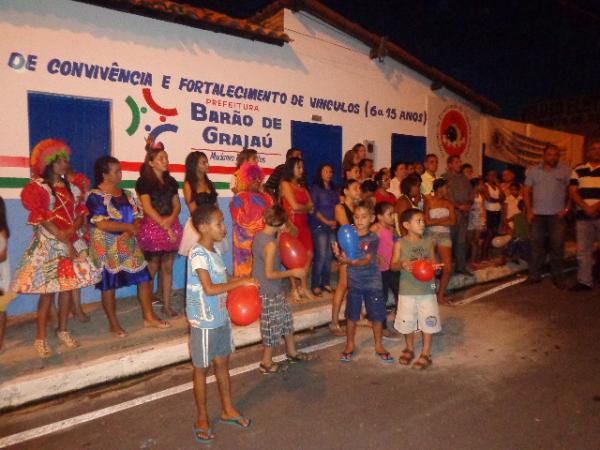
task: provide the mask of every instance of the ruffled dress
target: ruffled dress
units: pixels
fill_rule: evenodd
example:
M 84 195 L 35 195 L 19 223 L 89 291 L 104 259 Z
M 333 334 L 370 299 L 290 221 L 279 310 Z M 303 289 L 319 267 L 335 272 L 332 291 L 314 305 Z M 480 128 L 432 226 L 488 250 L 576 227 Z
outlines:
M 234 196 L 230 203 L 230 211 L 233 223 L 232 229 L 233 239 L 233 265 L 234 275 L 238 277 L 252 276 L 252 244 L 254 236 L 264 228 L 264 211 L 273 204 L 273 200 L 269 195 L 259 192 L 243 191 Z
M 134 285 L 151 280 L 147 267 L 147 263 L 141 250 L 136 237 L 128 233 L 103 231 L 96 226 L 99 222 L 108 221 L 130 224 L 144 215 L 132 195 L 127 190 L 122 190 L 120 196 L 113 196 L 98 189 L 92 189 L 89 194 L 86 203 L 90 213 L 89 219 L 90 227 L 90 256 L 95 265 L 102 269 L 102 279 L 95 287 L 101 291 L 117 289 L 126 286 Z
M 28 294 L 42 294 L 66 291 L 87 287 L 100 281 L 101 271 L 93 265 L 86 252 L 87 248 L 84 241 L 73 235 L 73 245 L 78 253 L 77 257 L 71 258 L 66 244 L 59 240 L 42 226 L 42 222 L 51 222 L 60 230 L 68 229 L 74 222 L 78 216 L 87 214 L 87 209 L 83 203 L 74 201 L 82 197 L 76 185 L 70 185 L 70 190 L 64 186 L 55 187 L 54 192 L 40 179 L 35 179 L 26 185 L 21 193 L 21 199 L 24 206 L 29 212 L 28 224 L 33 225 L 33 236 L 16 270 L 11 287 L 12 292 Z
M 309 214 L 307 213 L 295 213 L 288 201 L 284 198 L 282 198 L 282 205 L 286 212 L 291 222 L 295 225 L 298 230 L 298 239 L 303 245 L 306 251 L 313 252 L 313 244 L 312 233 L 308 222 Z M 294 198 L 297 203 L 302 206 L 306 206 L 310 201 L 310 197 L 308 191 L 304 188 L 300 186 L 292 185 Z
M 140 232 L 138 238 L 139 245 L 147 258 L 169 253 L 173 253 L 178 251 L 182 236 L 183 229 L 177 218 L 173 221 L 170 230 L 176 239 L 171 239 L 167 230 L 164 229 L 156 222 L 147 215 L 143 216 L 140 226 Z M 173 206 L 172 202 L 173 196 L 178 195 L 178 182 L 171 176 L 169 175 L 164 178 L 164 183 L 157 186 L 148 182 L 141 177 L 137 180 L 135 189 L 138 196 L 146 194 L 150 196 L 152 206 L 162 218 L 171 215 L 173 211 Z

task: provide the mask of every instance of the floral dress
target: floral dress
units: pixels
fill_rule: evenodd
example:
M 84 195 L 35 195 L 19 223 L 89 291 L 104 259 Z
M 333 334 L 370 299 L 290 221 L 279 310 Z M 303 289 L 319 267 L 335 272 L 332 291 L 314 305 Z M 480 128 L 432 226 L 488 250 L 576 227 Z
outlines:
M 252 244 L 254 236 L 264 228 L 264 211 L 273 204 L 273 200 L 269 195 L 259 192 L 243 191 L 234 196 L 230 203 L 230 211 L 233 222 L 232 232 L 233 236 L 233 263 L 234 275 L 238 277 L 252 276 Z
M 96 226 L 101 221 L 112 221 L 120 223 L 131 224 L 136 220 L 142 218 L 143 214 L 139 206 L 132 195 L 127 190 L 122 190 L 120 196 L 113 196 L 98 189 L 92 189 L 89 194 L 86 203 L 90 213 L 89 219 L 90 225 L 90 256 L 95 265 L 102 269 L 102 279 L 95 287 L 103 291 L 137 284 L 150 280 L 147 264 L 136 237 L 128 233 L 103 231 Z
M 66 291 L 87 287 L 100 281 L 101 271 L 95 267 L 87 255 L 87 246 L 77 235 L 73 236 L 73 246 L 78 254 L 75 258 L 70 258 L 68 246 L 43 227 L 42 222 L 52 222 L 59 230 L 65 230 L 72 226 L 78 216 L 88 214 L 84 204 L 75 200 L 82 198 L 76 185 L 54 187 L 54 194 L 50 187 L 40 179 L 35 179 L 26 185 L 21 193 L 21 199 L 24 206 L 29 212 L 28 224 L 33 225 L 33 236 L 16 270 L 11 287 L 12 292 L 28 294 L 42 294 Z

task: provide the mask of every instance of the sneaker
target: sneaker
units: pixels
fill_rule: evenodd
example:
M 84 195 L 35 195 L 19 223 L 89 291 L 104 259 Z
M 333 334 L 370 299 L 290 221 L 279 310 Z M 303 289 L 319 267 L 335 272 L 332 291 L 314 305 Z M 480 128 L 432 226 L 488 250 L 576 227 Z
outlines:
M 46 339 L 36 339 L 33 344 L 33 346 L 36 351 L 40 357 L 44 358 L 49 356 L 53 353 L 52 352 L 50 348 Z
M 590 291 L 594 289 L 592 287 L 579 282 L 573 286 L 569 288 L 569 291 L 573 292 L 577 292 Z
M 70 332 L 66 331 L 57 331 L 57 336 L 60 342 L 61 341 L 66 347 L 71 348 L 76 348 L 80 346 L 81 344 L 72 336 Z

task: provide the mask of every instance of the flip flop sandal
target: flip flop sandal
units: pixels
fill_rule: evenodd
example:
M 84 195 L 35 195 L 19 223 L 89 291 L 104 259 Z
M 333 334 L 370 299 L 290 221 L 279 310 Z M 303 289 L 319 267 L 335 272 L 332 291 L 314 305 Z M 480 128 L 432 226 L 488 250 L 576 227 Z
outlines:
M 301 362 L 308 361 L 312 360 L 314 358 L 312 356 L 306 353 L 301 352 L 297 352 L 296 355 L 292 356 L 288 354 L 286 354 L 287 359 L 290 364 L 293 364 Z
M 232 418 L 228 419 L 224 419 L 222 417 L 219 421 L 224 424 L 237 427 L 239 428 L 246 429 L 250 428 L 252 424 L 252 421 L 248 418 L 242 415 Z M 243 425 L 240 421 L 245 420 L 247 421 L 247 425 Z
M 328 293 L 332 294 L 335 291 L 329 286 L 325 286 L 321 288 L 323 289 L 322 290 Z
M 192 427 L 194 436 L 196 442 L 203 444 L 210 444 L 212 443 L 214 439 L 214 435 L 213 435 L 212 430 L 210 427 L 206 429 L 201 428 L 197 428 L 194 426 Z M 198 436 L 198 433 L 204 434 L 207 436 L 213 436 L 205 438 Z
M 375 352 L 375 354 L 380 360 L 382 362 L 385 364 L 390 364 L 394 363 L 394 359 L 389 352 Z
M 412 369 L 419 370 L 424 370 L 428 368 L 428 367 L 432 365 L 432 360 L 430 356 L 424 355 L 420 355 L 416 362 L 412 365 Z
M 330 324 L 329 329 L 329 330 L 333 335 L 338 336 L 345 336 L 346 334 L 346 333 L 339 325 L 335 326 L 331 326 Z
M 401 355 L 398 359 L 399 364 L 408 366 L 413 361 L 415 354 L 414 356 L 414 351 L 411 351 L 407 349 L 404 349 L 401 354 Z
M 278 373 L 281 371 L 281 367 L 278 363 L 273 363 L 269 366 L 265 366 L 264 364 L 260 363 L 259 366 L 259 371 L 264 375 L 270 375 Z
M 354 352 L 342 352 L 339 359 L 340 362 L 347 363 L 352 362 L 354 354 Z

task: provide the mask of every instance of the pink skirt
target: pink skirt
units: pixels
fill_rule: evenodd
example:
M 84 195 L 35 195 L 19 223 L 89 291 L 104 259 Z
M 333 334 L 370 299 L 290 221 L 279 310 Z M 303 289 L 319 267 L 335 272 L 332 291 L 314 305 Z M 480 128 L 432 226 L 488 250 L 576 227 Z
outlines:
M 178 220 L 174 221 L 169 230 L 164 229 L 149 217 L 145 216 L 142 220 L 140 226 L 140 232 L 138 235 L 138 242 L 143 252 L 148 253 L 169 253 L 178 251 L 182 236 L 182 227 Z

